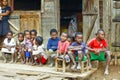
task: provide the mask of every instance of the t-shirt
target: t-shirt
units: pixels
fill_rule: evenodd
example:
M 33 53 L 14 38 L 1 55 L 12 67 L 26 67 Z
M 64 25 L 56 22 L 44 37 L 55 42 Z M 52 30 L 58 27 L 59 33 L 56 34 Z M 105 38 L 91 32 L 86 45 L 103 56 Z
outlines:
M 32 48 L 32 43 L 30 39 L 25 39 L 25 46 L 30 49 Z
M 2 8 L 2 13 L 6 13 L 6 11 L 11 11 L 11 8 L 8 6 L 4 7 L 6 8 Z M 2 21 L 7 21 L 9 17 L 9 14 L 8 16 L 4 16 L 2 17 Z
M 93 49 L 96 49 L 107 48 L 108 45 L 105 39 L 104 39 L 99 42 L 98 42 L 97 38 L 95 38 L 91 39 L 88 43 L 88 46 Z
M 69 43 L 68 41 L 63 42 L 61 41 L 58 42 L 58 47 L 59 53 L 64 54 L 62 53 L 66 53 L 68 51 Z
M 15 38 L 11 38 L 10 42 L 8 42 L 8 38 L 5 38 L 4 42 L 3 43 L 8 46 L 15 46 L 16 45 L 14 39 Z
M 86 47 L 86 44 L 84 42 L 78 43 L 74 42 L 70 45 L 73 46 L 81 46 L 82 48 L 82 52 L 85 53 L 87 45 Z M 75 49 L 74 53 L 78 53 L 77 49 L 76 51 Z
M 47 48 L 48 50 L 51 49 L 54 51 L 56 51 L 58 47 L 58 43 L 60 40 L 58 37 L 55 39 L 50 38 L 48 41 Z

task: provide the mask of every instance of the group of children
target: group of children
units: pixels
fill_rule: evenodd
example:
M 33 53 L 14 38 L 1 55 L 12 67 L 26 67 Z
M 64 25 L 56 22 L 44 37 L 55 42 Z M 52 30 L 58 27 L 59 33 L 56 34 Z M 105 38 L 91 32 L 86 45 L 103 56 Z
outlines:
M 98 30 L 97 35 L 96 33 L 96 38 L 93 39 L 88 42 L 88 44 L 85 44 L 83 41 L 83 34 L 80 32 L 76 32 L 75 36 L 73 37 L 69 37 L 67 33 L 63 32 L 61 34 L 59 39 L 58 34 L 58 33 L 56 29 L 51 29 L 50 34 L 51 38 L 49 38 L 47 45 L 47 49 L 45 49 L 43 43 L 43 39 L 41 36 L 37 36 L 37 34 L 36 30 L 30 30 L 32 31 L 26 30 L 25 29 L 24 33 L 19 33 L 18 36 L 18 40 L 16 40 L 16 43 L 12 37 L 13 33 L 12 32 L 8 32 L 7 36 L 3 43 L 2 50 L 1 48 L 2 55 L 4 59 L 4 62 L 7 62 L 6 58 L 6 54 L 10 53 L 12 54 L 12 58 L 11 62 L 16 62 L 17 60 L 18 55 L 20 55 L 21 61 L 23 63 L 30 63 L 35 64 L 37 63 L 41 65 L 41 64 L 45 64 L 47 62 L 51 65 L 49 65 L 50 67 L 54 66 L 54 62 L 56 58 L 66 59 L 65 60 L 68 65 L 71 61 L 73 64 L 71 67 L 71 69 L 76 69 L 80 70 L 81 68 L 81 61 L 85 60 L 87 59 L 89 63 L 89 67 L 92 67 L 91 62 L 91 60 L 99 60 L 104 60 L 104 57 L 106 57 L 107 61 L 105 72 L 105 74 L 108 74 L 108 68 L 110 61 L 110 51 L 108 50 L 108 46 L 106 40 L 104 39 L 105 37 L 105 33 L 102 29 Z M 103 55 L 101 59 L 101 54 Z M 100 57 L 98 57 L 99 55 Z

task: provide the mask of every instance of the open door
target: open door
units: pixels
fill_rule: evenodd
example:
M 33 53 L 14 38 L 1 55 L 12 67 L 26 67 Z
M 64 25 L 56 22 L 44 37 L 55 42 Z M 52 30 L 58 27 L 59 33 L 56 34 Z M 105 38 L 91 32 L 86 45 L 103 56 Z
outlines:
M 76 31 L 78 31 L 83 32 L 83 28 L 82 23 L 83 19 L 82 21 L 82 0 L 60 0 L 60 32 L 69 32 L 69 28 L 71 25 L 72 23 L 76 29 Z

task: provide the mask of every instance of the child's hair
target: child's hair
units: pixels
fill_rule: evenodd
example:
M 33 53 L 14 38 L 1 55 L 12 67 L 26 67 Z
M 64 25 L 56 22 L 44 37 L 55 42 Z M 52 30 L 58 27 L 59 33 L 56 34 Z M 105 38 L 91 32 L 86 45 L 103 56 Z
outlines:
M 79 35 L 83 35 L 82 32 L 76 32 L 75 34 L 75 38 Z
M 21 35 L 24 37 L 24 33 L 20 32 L 19 34 L 18 32 L 18 38 L 20 34 Z
M 37 36 L 37 31 L 34 29 L 33 29 L 30 31 L 30 35 L 33 31 Z
M 50 32 L 50 36 L 53 32 L 58 33 L 56 29 L 51 29 Z
M 69 36 L 67 37 L 72 40 L 73 41 L 74 41 L 73 37 Z
M 11 33 L 12 36 L 13 34 L 13 32 L 12 31 L 8 31 L 10 32 L 6 32 L 8 33 L 6 34 Z
M 39 45 L 42 45 L 43 41 L 43 38 L 40 36 L 38 36 L 37 35 L 36 40 Z
M 25 36 L 26 32 L 31 32 L 29 30 L 25 30 L 24 33 Z
M 102 31 L 105 33 L 103 29 L 99 29 L 96 34 L 97 36 L 101 30 Z

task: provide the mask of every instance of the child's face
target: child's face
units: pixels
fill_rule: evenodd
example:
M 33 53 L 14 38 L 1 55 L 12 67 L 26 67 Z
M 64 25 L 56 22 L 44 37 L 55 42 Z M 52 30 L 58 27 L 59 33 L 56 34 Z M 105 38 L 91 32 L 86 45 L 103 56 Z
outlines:
M 23 35 L 19 35 L 18 38 L 18 39 L 20 42 L 24 40 L 24 36 Z
M 100 38 L 98 39 L 102 39 L 101 40 L 105 38 L 105 33 L 103 31 L 99 31 L 98 37 Z
M 52 32 L 51 34 L 51 38 L 54 39 L 56 39 L 57 35 L 57 33 L 56 32 Z
M 77 35 L 75 39 L 77 43 L 81 43 L 83 40 L 83 35 Z
M 11 39 L 12 38 L 12 34 L 10 33 L 8 33 L 7 36 L 8 39 Z
M 61 35 L 61 41 L 66 41 L 67 39 L 67 34 L 63 33 Z
M 2 0 L 2 5 L 5 6 L 8 4 L 7 0 Z
M 72 40 L 69 38 L 66 40 L 71 44 L 72 44 Z
M 26 32 L 25 35 L 26 38 L 29 39 L 30 39 L 30 32 Z
M 36 37 L 36 33 L 35 32 L 31 32 L 31 35 L 30 35 L 32 39 L 35 39 Z

